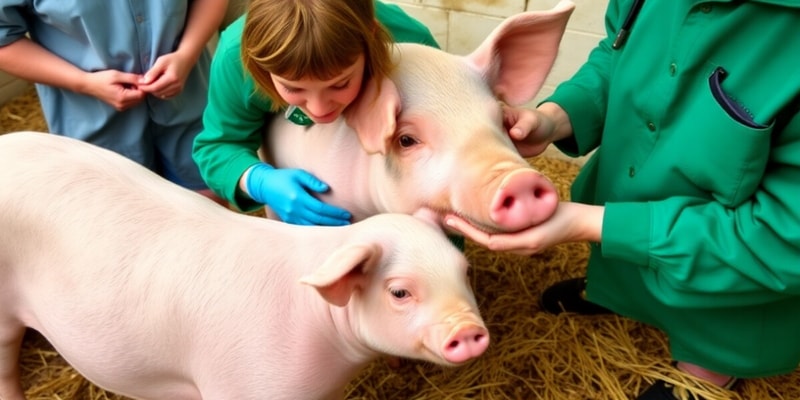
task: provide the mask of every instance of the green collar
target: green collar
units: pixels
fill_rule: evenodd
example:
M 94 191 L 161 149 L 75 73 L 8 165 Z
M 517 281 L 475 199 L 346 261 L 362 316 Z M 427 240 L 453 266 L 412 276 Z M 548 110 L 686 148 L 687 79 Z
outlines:
M 315 123 L 307 116 L 303 113 L 301 109 L 296 106 L 292 105 L 286 109 L 285 115 L 284 113 L 285 118 L 295 124 L 303 126 L 309 126 Z

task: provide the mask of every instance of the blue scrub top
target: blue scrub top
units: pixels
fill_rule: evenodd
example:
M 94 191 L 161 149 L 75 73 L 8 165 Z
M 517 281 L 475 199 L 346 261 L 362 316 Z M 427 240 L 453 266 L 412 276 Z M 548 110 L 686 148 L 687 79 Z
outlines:
M 85 71 L 95 71 L 111 69 L 142 74 L 150 68 L 158 56 L 173 52 L 179 43 L 187 18 L 191 0 L 140 0 L 136 1 L 82 0 L 3 0 L 0 10 L 0 46 L 5 46 L 28 35 L 33 41 Z M 143 143 L 156 141 L 148 131 L 168 132 L 174 127 L 199 124 L 206 101 L 210 55 L 206 50 L 187 79 L 183 92 L 174 98 L 162 100 L 150 95 L 143 103 L 122 113 L 96 98 L 49 86 L 37 85 L 42 107 L 51 132 L 79 138 L 119 152 L 140 162 L 151 157 L 147 153 L 153 151 Z

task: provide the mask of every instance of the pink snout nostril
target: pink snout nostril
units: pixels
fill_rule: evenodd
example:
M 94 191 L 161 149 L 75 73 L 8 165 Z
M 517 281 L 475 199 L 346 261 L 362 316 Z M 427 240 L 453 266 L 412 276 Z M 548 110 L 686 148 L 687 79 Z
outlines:
M 461 363 L 482 355 L 488 347 L 489 339 L 488 332 L 483 328 L 475 326 L 463 329 L 457 332 L 446 344 L 444 351 L 444 355 L 446 360 L 453 363 Z
M 547 189 L 538 186 L 533 188 L 532 193 L 531 191 L 533 199 L 542 198 L 549 193 Z M 502 206 L 501 207 L 506 209 L 510 209 L 514 207 L 516 201 L 516 197 L 512 195 L 508 195 L 502 202 Z
M 559 200 L 557 191 L 552 183 L 547 179 L 534 171 L 526 171 L 510 174 L 499 188 L 490 211 L 491 218 L 501 230 L 510 231 L 516 231 L 536 225 L 548 219 L 555 211 Z

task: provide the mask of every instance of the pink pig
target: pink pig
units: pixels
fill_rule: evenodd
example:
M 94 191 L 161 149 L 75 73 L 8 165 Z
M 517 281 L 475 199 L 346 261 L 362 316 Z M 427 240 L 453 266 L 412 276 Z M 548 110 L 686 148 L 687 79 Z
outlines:
M 102 388 L 137 399 L 341 399 L 345 386 L 364 365 L 383 354 L 426 360 L 445 365 L 458 365 L 483 354 L 490 340 L 467 280 L 467 261 L 436 226 L 404 214 L 379 215 L 345 227 L 303 227 L 231 212 L 188 190 L 182 189 L 115 153 L 73 139 L 42 133 L 20 132 L 0 136 L 0 320 L 0 400 L 24 399 L 17 366 L 20 344 L 27 326 L 41 332 L 76 370 Z
M 516 231 L 543 222 L 554 213 L 558 203 L 558 194 L 553 184 L 529 165 L 516 151 L 503 125 L 500 100 L 514 106 L 531 100 L 541 87 L 555 60 L 561 38 L 575 4 L 564 0 L 550 11 L 532 11 L 512 16 L 499 25 L 479 47 L 467 56 L 458 56 L 433 48 L 415 44 L 398 44 L 393 52 L 397 67 L 390 78 L 382 82 L 379 95 L 373 81 L 358 102 L 349 108 L 344 118 L 334 123 L 306 127 L 294 125 L 283 118 L 275 118 L 268 130 L 263 148 L 275 153 L 262 155 L 264 159 L 280 167 L 305 169 L 330 185 L 333 190 L 322 196 L 325 201 L 349 210 L 357 220 L 383 211 L 425 215 L 438 220 L 446 213 L 458 213 L 480 229 L 488 231 Z

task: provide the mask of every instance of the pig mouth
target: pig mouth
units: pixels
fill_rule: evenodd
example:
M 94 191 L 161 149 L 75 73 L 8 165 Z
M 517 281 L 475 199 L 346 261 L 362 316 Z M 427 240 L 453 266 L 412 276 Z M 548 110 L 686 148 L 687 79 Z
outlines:
M 444 218 L 449 215 L 456 216 L 464 220 L 477 229 L 489 234 L 500 233 L 504 232 L 495 226 L 480 222 L 475 218 L 461 211 L 446 207 L 428 205 L 419 207 L 412 215 L 416 217 L 433 223 L 445 229 Z
M 462 219 L 468 223 L 473 227 L 479 230 L 488 234 L 509 233 L 500 229 L 493 225 L 481 222 L 470 216 L 461 212 L 454 210 L 450 210 L 441 214 L 442 216 L 450 214 L 450 215 L 454 215 Z

